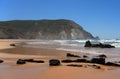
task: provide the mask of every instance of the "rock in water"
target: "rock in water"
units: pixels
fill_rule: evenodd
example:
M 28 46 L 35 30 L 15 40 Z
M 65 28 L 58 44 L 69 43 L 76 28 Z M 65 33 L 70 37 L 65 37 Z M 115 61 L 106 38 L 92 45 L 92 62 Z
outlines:
M 84 47 L 92 47 L 96 48 L 94 47 L 101 48 L 114 48 L 116 47 L 108 44 L 101 44 L 103 43 L 96 44 L 92 44 L 89 40 L 87 41 L 86 42 Z
M 59 66 L 60 65 L 60 61 L 56 59 L 52 59 L 50 60 L 49 61 L 49 66 Z
M 87 41 L 86 42 L 84 47 L 91 47 L 92 46 L 90 41 L 89 40 Z

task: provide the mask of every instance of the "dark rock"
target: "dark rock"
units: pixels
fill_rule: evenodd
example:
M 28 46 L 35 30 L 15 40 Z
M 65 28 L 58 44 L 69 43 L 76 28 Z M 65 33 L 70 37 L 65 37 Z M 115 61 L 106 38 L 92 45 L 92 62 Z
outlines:
M 103 43 L 95 44 L 91 44 L 91 43 L 88 39 L 88 42 L 87 40 L 84 47 L 91 47 L 104 48 L 114 48 L 116 47 L 108 44 L 101 44 Z
M 101 69 L 101 67 L 96 65 L 92 65 L 93 68 L 97 69 Z
M 88 56 L 84 55 L 83 54 L 83 58 L 90 58 Z
M 43 60 L 39 60 L 29 59 L 23 59 L 24 61 L 29 62 L 41 63 L 45 63 L 44 62 Z
M 40 63 L 44 63 L 44 61 L 42 60 L 34 60 L 31 62 Z
M 111 62 L 108 62 L 104 65 L 111 66 L 116 66 L 120 67 L 120 64 L 115 63 Z
M 78 67 L 83 67 L 83 65 L 71 64 L 70 64 L 66 66 Z
M 52 66 L 59 66 L 60 65 L 60 61 L 56 59 L 53 59 L 49 60 L 49 65 Z
M 60 61 L 64 63 L 69 63 L 73 62 L 73 60 L 67 59 L 65 60 Z
M 104 65 L 113 66 L 115 64 L 112 62 L 108 62 Z
M 35 60 L 33 59 L 23 59 L 24 61 L 29 62 L 33 62 Z
M 0 63 L 4 62 L 4 61 L 0 59 Z
M 77 60 L 73 60 L 73 62 L 87 62 L 87 60 L 85 59 L 75 59 Z
M 24 60 L 20 59 L 16 61 L 18 62 L 15 64 L 25 64 L 26 62 Z
M 80 57 L 80 56 L 69 53 L 67 53 L 67 57 Z
M 107 58 L 107 56 L 103 54 L 99 55 L 96 57 Z
M 100 47 L 103 48 L 114 48 L 116 47 L 108 44 L 100 44 Z
M 84 47 L 91 47 L 91 43 L 88 39 L 88 42 L 87 40 Z
M 92 58 L 91 61 L 91 63 L 104 64 L 105 64 L 105 58 Z
M 17 46 L 14 44 L 10 44 L 10 46 Z

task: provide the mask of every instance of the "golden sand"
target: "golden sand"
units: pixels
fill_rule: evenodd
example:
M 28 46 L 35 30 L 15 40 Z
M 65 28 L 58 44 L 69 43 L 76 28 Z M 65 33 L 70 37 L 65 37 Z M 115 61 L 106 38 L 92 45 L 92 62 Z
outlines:
M 87 66 L 88 67 L 73 67 L 65 66 L 69 64 L 67 63 L 68 64 L 61 63 L 61 66 L 50 67 L 48 61 L 51 59 L 60 59 L 58 60 L 66 59 L 65 54 L 68 53 L 64 51 L 60 51 L 44 49 L 40 48 L 35 50 L 39 50 L 39 52 L 35 51 L 34 49 L 17 47 L 16 48 L 9 46 L 9 44 L 17 42 L 17 43 L 22 41 L 11 40 L 7 41 L 7 40 L 5 41 L 0 41 L 0 46 L 1 50 L 0 53 L 0 58 L 4 60 L 4 62 L 2 63 L 0 63 L 0 79 L 119 79 L 120 77 L 119 72 L 120 74 L 120 69 L 117 67 L 106 66 L 100 65 L 101 67 L 101 69 L 95 69 L 91 67 Z M 44 63 L 27 63 L 22 65 L 18 65 L 17 66 L 16 61 L 21 58 L 22 59 L 27 58 L 31 58 L 43 60 L 46 62 Z M 73 63 L 76 64 L 89 65 L 89 63 Z M 36 53 L 37 54 L 32 54 L 32 53 Z

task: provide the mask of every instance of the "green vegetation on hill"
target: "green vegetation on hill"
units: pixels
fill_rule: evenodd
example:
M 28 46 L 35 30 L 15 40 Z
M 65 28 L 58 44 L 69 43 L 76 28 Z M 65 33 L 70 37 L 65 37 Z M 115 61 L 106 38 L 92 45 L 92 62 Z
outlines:
M 0 22 L 0 38 L 5 38 L 3 39 L 9 38 L 13 39 L 17 38 L 28 39 L 47 39 L 45 40 L 54 39 L 64 39 L 62 40 L 71 39 L 92 39 L 94 38 L 91 34 L 86 31 L 79 25 L 73 21 L 69 20 L 59 19 L 61 20 L 18 20 L 8 21 Z

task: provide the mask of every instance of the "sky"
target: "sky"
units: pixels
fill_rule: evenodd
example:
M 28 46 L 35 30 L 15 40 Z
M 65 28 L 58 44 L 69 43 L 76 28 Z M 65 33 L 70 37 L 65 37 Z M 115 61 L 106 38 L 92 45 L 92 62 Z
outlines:
M 17 20 L 34 20 L 49 19 L 53 20 L 58 19 L 67 19 L 72 20 L 79 24 L 80 25 L 94 36 L 98 36 L 102 39 L 116 39 L 116 38 L 120 39 L 120 0 L 0 0 L 0 21 Z

